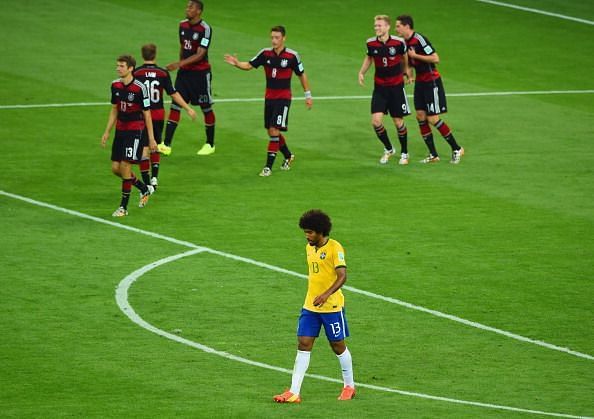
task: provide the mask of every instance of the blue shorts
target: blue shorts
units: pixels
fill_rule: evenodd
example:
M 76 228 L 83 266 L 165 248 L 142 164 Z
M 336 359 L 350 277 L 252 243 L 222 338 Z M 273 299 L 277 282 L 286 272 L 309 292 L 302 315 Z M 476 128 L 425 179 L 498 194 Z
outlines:
M 302 308 L 298 323 L 297 336 L 319 337 L 321 327 L 323 324 L 328 341 L 338 341 L 343 340 L 350 335 L 349 333 L 344 306 L 340 312 L 322 313 L 315 312 Z

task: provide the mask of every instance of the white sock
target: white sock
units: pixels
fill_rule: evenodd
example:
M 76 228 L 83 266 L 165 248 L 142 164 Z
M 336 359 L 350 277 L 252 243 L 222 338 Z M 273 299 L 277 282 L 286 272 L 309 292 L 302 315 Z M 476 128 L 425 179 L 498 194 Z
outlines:
M 348 386 L 354 388 L 354 377 L 352 363 L 352 358 L 348 348 L 340 355 L 337 355 L 338 359 L 339 359 L 342 371 L 344 386 Z
M 300 394 L 300 390 L 304 377 L 309 365 L 311 352 L 307 351 L 299 351 L 298 349 L 292 376 L 292 382 L 290 390 L 292 394 Z

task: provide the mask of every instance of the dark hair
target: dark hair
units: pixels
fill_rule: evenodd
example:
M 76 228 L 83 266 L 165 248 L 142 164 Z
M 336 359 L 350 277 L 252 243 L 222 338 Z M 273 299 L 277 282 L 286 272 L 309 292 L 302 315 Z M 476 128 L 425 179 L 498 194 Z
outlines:
M 202 1 L 198 0 L 190 0 L 198 6 L 201 11 L 205 10 L 204 9 L 204 5 Z
M 322 211 L 318 209 L 313 209 L 304 213 L 301 217 L 299 221 L 299 227 L 304 230 L 311 230 L 321 234 L 325 236 L 329 236 L 332 226 L 329 216 Z
M 286 31 L 285 27 L 281 25 L 278 25 L 271 28 L 271 32 L 279 32 L 284 36 L 286 35 Z
M 143 59 L 147 61 L 154 61 L 156 57 L 157 49 L 156 45 L 151 43 L 142 46 L 141 51 Z
M 414 29 L 414 24 L 412 16 L 404 14 L 399 16 L 395 19 L 398 21 L 403 25 L 409 26 L 412 29 Z
M 132 67 L 135 68 L 136 66 L 136 61 L 134 57 L 130 55 L 120 55 L 117 59 L 116 61 L 119 62 L 125 62 L 128 68 Z

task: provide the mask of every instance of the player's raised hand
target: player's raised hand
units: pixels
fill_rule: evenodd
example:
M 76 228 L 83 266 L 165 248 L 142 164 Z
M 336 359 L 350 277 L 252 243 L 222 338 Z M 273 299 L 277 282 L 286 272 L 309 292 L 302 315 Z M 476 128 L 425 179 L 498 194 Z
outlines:
M 225 62 L 233 66 L 237 66 L 238 62 L 238 60 L 236 54 L 233 55 L 229 54 L 225 54 L 224 57 Z

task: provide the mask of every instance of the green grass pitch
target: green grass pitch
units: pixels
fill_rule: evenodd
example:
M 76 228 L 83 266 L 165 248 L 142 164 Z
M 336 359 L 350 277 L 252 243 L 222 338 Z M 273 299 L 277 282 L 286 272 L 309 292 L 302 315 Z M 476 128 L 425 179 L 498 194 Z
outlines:
M 176 134 L 172 156 L 162 160 L 159 190 L 145 209 L 138 209 L 133 193 L 129 217 L 114 222 L 302 274 L 306 272 L 303 235 L 296 223 L 302 211 L 321 207 L 333 217 L 333 235 L 347 250 L 349 286 L 574 351 L 580 356 L 526 342 L 351 291 L 345 290 L 356 382 L 377 387 L 446 398 L 438 400 L 360 386 L 356 400 L 339 404 L 340 383 L 305 377 L 301 405 L 276 405 L 271 398 L 290 384 L 290 374 L 224 358 L 163 337 L 138 326 L 117 307 L 115 289 L 126 276 L 149 263 L 190 250 L 187 246 L 26 202 L 0 193 L 0 296 L 0 417 L 144 418 L 149 417 L 463 418 L 538 417 L 534 411 L 594 417 L 594 137 L 593 25 L 470 0 L 412 2 L 309 0 L 274 3 L 258 0 L 206 2 L 204 17 L 214 30 L 211 53 L 217 123 L 217 152 L 208 158 L 194 155 L 204 140 L 203 124 L 184 118 Z M 33 2 L 5 0 L 0 17 L 0 142 L 2 149 L 0 190 L 112 222 L 111 214 L 119 202 L 120 182 L 110 173 L 109 152 L 98 145 L 109 113 L 109 83 L 116 78 L 114 57 L 129 51 L 138 57 L 142 43 L 156 42 L 161 65 L 176 59 L 178 23 L 184 16 L 185 2 L 110 0 Z M 144 320 L 160 330 L 245 359 L 291 370 L 296 350 L 295 326 L 307 283 L 298 277 L 205 251 L 156 267 L 139 277 L 129 290 L 129 303 Z M 373 36 L 373 15 L 408 13 L 438 50 L 450 112 L 444 117 L 467 152 L 459 166 L 447 164 L 448 146 L 436 133 L 435 140 L 443 162 L 428 167 L 417 163 L 426 152 L 413 116 L 407 118 L 412 164 L 379 166 L 382 149 L 370 125 L 369 99 L 348 99 L 344 96 L 370 96 L 373 74 L 367 74 L 365 88 L 356 84 L 367 38 Z M 241 72 L 223 63 L 224 53 L 236 53 L 244 61 L 269 44 L 268 31 L 276 23 L 287 26 L 287 45 L 300 53 L 311 82 L 315 108 L 306 111 L 296 78 L 287 140 L 297 158 L 293 170 L 264 179 L 257 176 L 264 162 L 267 139 L 262 124 L 262 102 L 232 102 L 223 99 L 263 97 L 263 71 Z M 594 4 L 575 0 L 516 0 L 514 4 L 594 21 Z M 340 380 L 339 363 L 322 336 L 314 348 L 309 373 Z M 13 108 L 9 105 L 83 103 L 101 103 L 90 106 Z M 464 401 L 523 409 L 519 411 L 453 402 Z M 539 94 L 496 95 L 492 92 L 543 92 Z M 386 120 L 392 140 L 396 139 L 394 127 Z

